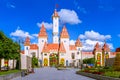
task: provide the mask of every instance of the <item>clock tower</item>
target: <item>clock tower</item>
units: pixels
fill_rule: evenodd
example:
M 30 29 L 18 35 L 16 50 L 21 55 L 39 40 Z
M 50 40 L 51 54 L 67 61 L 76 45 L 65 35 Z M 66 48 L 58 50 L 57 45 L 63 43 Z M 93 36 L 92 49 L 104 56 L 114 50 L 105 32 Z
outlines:
M 59 43 L 59 37 L 58 39 L 59 29 L 59 17 L 57 12 L 55 8 L 52 18 L 53 20 L 53 43 Z

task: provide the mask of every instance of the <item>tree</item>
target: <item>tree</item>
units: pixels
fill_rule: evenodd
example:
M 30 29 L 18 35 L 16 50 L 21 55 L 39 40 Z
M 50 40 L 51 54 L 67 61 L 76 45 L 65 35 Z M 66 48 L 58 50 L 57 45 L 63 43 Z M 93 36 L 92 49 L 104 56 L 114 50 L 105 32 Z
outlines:
M 95 59 L 93 58 L 87 58 L 89 59 L 84 59 L 83 62 L 85 64 L 94 64 L 95 63 Z
M 120 71 L 120 52 L 117 52 L 115 59 L 115 61 L 113 65 L 114 70 L 119 71 Z
M 19 44 L 15 42 L 11 39 L 4 35 L 4 34 L 1 30 L 0 33 L 0 71 L 1 69 L 1 59 L 3 58 L 7 60 L 11 59 L 15 60 L 13 59 L 19 59 L 19 58 L 20 53 L 19 55 L 20 50 L 19 52 L 20 48 L 20 45 Z M 14 66 L 14 63 L 13 64 Z
M 38 67 L 38 60 L 34 55 L 32 58 L 32 67 Z

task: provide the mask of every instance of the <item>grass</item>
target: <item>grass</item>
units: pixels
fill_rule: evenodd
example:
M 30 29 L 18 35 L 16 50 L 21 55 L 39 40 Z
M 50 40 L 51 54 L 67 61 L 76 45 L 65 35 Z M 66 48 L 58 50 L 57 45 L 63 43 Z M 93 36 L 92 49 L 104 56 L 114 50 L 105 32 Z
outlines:
M 110 71 L 108 71 L 104 73 L 104 76 L 107 76 L 116 78 L 120 78 L 120 72 L 116 71 L 111 71 L 113 72 Z
M 2 71 L 1 70 L 0 75 L 7 75 L 8 74 L 20 72 L 20 70 L 11 70 L 7 71 Z

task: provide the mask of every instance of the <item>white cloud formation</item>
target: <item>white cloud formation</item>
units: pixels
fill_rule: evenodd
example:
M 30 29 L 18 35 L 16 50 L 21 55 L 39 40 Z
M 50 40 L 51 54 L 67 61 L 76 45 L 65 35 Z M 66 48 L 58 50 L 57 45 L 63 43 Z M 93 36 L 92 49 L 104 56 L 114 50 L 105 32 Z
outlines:
M 79 18 L 77 14 L 74 10 L 65 9 L 61 9 L 58 13 L 59 14 L 61 23 L 66 23 L 73 24 L 77 24 L 82 22 Z
M 87 31 L 83 34 L 80 34 L 79 38 L 81 39 L 83 46 L 83 51 L 93 51 L 95 44 L 98 42 L 100 45 L 102 47 L 104 43 L 104 40 L 108 40 L 111 39 L 111 35 L 102 35 L 99 33 L 92 30 L 93 31 Z M 114 49 L 113 44 L 111 43 L 107 43 L 110 49 Z
M 75 45 L 76 40 L 75 42 L 75 40 L 70 40 L 70 45 Z
M 21 37 L 24 38 L 28 36 L 28 37 L 33 38 L 35 38 L 28 33 L 30 32 L 26 32 L 22 30 L 18 27 L 16 31 L 15 32 L 11 32 L 10 35 L 11 36 L 17 37 Z
M 92 30 L 90 31 L 86 31 L 85 34 L 80 34 L 79 38 L 83 39 L 87 39 L 96 40 L 104 41 L 108 39 L 111 39 L 111 35 L 102 35 L 99 33 Z
M 42 26 L 43 23 L 45 27 L 47 29 L 52 29 L 52 23 L 43 22 L 41 23 L 37 23 L 37 26 L 40 27 Z

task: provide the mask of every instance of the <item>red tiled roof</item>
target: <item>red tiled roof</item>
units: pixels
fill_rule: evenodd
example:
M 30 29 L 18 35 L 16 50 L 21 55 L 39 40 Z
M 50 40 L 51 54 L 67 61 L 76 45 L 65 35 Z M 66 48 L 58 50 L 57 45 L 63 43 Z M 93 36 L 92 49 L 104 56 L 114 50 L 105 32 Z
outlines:
M 93 52 L 82 52 L 83 55 L 93 55 Z
M 104 51 L 110 52 L 110 50 L 109 46 L 105 43 L 102 48 Z
M 98 51 L 102 52 L 102 48 L 101 50 L 99 43 L 97 42 L 94 48 L 94 51 Z
M 64 48 L 63 42 L 61 43 L 60 44 L 59 52 L 64 53 L 66 53 L 65 46 Z
M 42 26 L 38 35 L 38 37 L 48 37 L 46 31 L 46 30 L 43 23 L 42 22 Z
M 48 44 L 45 42 L 42 52 L 47 52 L 54 51 L 58 51 L 59 45 L 60 44 Z
M 47 43 L 45 41 L 44 46 L 42 52 L 49 52 L 49 48 L 47 47 Z
M 37 44 L 31 44 L 30 47 L 31 50 L 35 50 L 39 48 L 38 47 Z
M 69 38 L 69 34 L 68 34 L 65 24 L 60 35 L 60 38 Z
M 24 54 L 24 50 L 23 51 L 22 49 L 21 54 Z
M 24 46 L 29 46 L 30 44 L 30 38 L 28 37 L 26 37 L 24 44 Z
M 78 47 L 82 47 L 82 42 L 81 44 L 79 37 L 76 41 L 75 46 Z
M 69 48 L 71 50 L 77 50 L 75 45 L 70 45 Z

